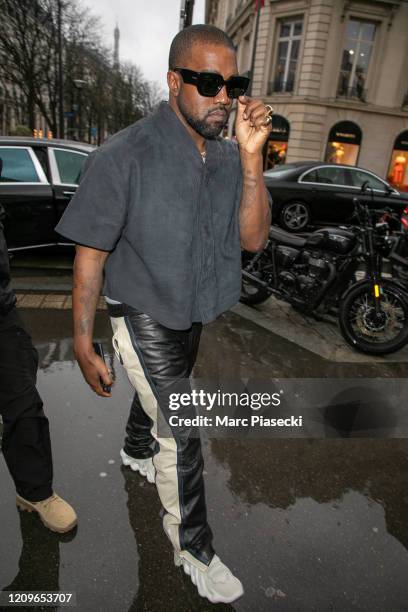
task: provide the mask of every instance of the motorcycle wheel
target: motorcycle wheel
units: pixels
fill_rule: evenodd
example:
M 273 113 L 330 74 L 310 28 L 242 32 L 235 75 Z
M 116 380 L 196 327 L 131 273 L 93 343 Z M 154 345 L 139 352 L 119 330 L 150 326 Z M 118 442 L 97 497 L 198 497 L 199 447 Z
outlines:
M 355 286 L 346 296 L 340 305 L 339 312 L 339 321 L 342 334 L 346 341 L 354 348 L 362 352 L 375 355 L 385 355 L 396 351 L 403 347 L 408 341 L 408 301 L 401 291 L 399 287 L 391 282 L 382 282 L 380 320 L 375 320 L 374 299 L 372 292 L 372 284 L 369 280 Z
M 249 280 L 242 277 L 240 302 L 250 306 L 262 303 L 266 301 L 270 297 L 270 293 L 267 288 L 257 285 Z M 242 270 L 246 269 L 256 276 L 262 277 L 262 266 L 265 254 L 251 253 L 247 251 L 242 251 Z

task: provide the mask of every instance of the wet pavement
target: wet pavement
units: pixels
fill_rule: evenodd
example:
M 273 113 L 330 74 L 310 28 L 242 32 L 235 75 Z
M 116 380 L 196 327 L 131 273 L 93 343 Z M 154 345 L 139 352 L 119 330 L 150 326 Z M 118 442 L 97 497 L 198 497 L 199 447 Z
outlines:
M 378 356 L 362 354 L 347 344 L 340 331 L 338 319 L 335 315 L 324 315 L 318 320 L 313 317 L 297 311 L 289 304 L 272 296 L 263 303 L 252 307 L 239 303 L 232 308 L 232 312 L 285 339 L 331 362 L 368 364 L 373 363 L 391 364 L 397 362 L 408 363 L 408 345 L 390 355 Z M 67 247 L 63 251 L 55 250 L 53 256 L 45 251 L 28 254 L 23 252 L 14 253 L 12 261 L 12 283 L 18 297 L 18 305 L 23 308 L 62 309 L 71 309 L 71 303 L 73 250 Z M 101 297 L 98 308 L 105 309 L 105 303 Z
M 246 594 L 231 606 L 219 604 L 218 609 L 286 611 L 290 612 L 329 611 L 406 612 L 408 608 L 408 439 L 266 439 L 262 440 L 206 439 L 203 444 L 208 511 L 217 553 L 242 580 Z M 21 309 L 40 356 L 38 384 L 50 420 L 55 468 L 54 489 L 75 505 L 80 521 L 75 533 L 61 537 L 46 531 L 36 516 L 16 511 L 12 484 L 4 463 L 0 461 L 1 503 L 0 589 L 76 592 L 77 610 L 94 612 L 211 610 L 215 606 L 200 598 L 187 575 L 173 565 L 170 546 L 162 528 L 160 503 L 154 486 L 121 465 L 118 455 L 133 392 L 118 361 L 114 361 L 117 378 L 112 399 L 99 398 L 88 389 L 72 356 L 71 310 Z M 220 378 L 241 377 L 407 377 L 407 363 L 345 362 L 334 363 L 283 338 L 230 311 L 204 329 L 194 377 Z M 110 325 L 106 312 L 97 312 L 95 338 L 110 347 Z

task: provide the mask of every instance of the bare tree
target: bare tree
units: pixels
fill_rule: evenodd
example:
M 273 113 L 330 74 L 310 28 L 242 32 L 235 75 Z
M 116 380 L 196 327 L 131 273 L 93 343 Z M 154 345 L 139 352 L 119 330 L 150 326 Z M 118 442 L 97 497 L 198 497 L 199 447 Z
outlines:
M 99 20 L 74 0 L 0 0 L 0 84 L 4 96 L 13 100 L 16 117 L 19 123 L 28 125 L 32 131 L 35 127 L 36 110 L 40 111 L 52 131 L 57 134 L 59 124 L 58 117 L 61 103 L 59 81 L 59 61 L 60 57 L 58 8 L 61 8 L 61 28 L 63 76 L 63 91 L 62 110 L 68 117 L 68 134 L 89 141 L 91 137 L 91 127 L 96 128 L 99 143 L 105 132 L 112 133 L 150 113 L 164 94 L 156 84 L 150 83 L 143 78 L 140 68 L 130 63 L 114 67 L 111 50 L 102 45 Z
M 42 106 L 42 90 L 44 83 L 44 68 L 51 63 L 52 46 L 46 44 L 49 31 L 49 14 L 45 9 L 46 0 L 39 2 L 35 0 L 22 0 L 18 3 L 12 0 L 0 0 L 0 13 L 2 17 L 0 21 L 0 58 L 2 79 L 3 83 L 18 87 L 24 94 L 26 102 L 26 110 L 29 127 L 33 129 L 35 124 L 35 105 Z M 47 121 L 49 121 L 48 109 L 45 109 Z

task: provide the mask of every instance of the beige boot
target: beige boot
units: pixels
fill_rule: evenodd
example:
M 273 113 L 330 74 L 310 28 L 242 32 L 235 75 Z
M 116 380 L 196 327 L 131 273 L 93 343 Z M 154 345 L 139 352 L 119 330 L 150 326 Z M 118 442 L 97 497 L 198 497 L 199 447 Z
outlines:
M 77 523 L 77 517 L 73 508 L 55 493 L 52 496 L 42 501 L 35 502 L 31 502 L 17 495 L 16 498 L 17 505 L 20 509 L 30 512 L 34 511 L 38 513 L 44 525 L 53 532 L 64 533 L 69 531 L 74 528 Z

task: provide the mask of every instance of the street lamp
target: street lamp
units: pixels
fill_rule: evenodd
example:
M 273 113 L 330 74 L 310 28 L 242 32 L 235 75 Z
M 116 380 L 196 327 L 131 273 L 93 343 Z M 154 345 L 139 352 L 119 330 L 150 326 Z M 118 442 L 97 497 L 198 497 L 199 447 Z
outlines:
M 74 85 L 78 91 L 78 132 L 79 140 L 81 140 L 82 130 L 82 115 L 81 111 L 82 97 L 82 91 L 85 85 L 86 85 L 86 81 L 81 79 L 74 79 L 73 81 Z

